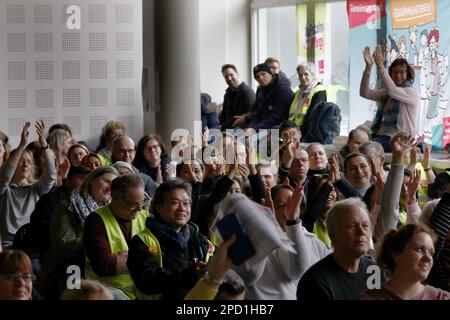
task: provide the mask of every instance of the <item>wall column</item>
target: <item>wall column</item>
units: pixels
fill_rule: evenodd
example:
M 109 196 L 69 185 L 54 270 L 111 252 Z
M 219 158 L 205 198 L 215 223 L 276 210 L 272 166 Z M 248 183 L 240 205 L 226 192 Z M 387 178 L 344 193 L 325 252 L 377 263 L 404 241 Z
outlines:
M 155 48 L 156 62 L 156 101 L 159 106 L 155 114 L 156 132 L 161 135 L 166 143 L 170 143 L 170 138 L 172 131 L 178 128 L 184 128 L 193 132 L 195 120 L 200 121 L 200 98 L 199 43 L 199 0 L 165 0 L 163 1 L 155 1 Z

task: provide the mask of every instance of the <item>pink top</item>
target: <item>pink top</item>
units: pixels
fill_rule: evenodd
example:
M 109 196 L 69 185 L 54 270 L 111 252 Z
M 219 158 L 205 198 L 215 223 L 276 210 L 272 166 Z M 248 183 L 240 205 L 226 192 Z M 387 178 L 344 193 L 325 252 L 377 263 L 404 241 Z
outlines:
M 370 71 L 364 71 L 360 87 L 360 95 L 363 97 L 371 100 L 380 102 L 386 94 L 390 97 L 384 106 L 384 110 L 390 108 L 393 103 L 393 99 L 400 101 L 400 110 L 398 123 L 401 130 L 414 136 L 416 132 L 416 124 L 420 103 L 420 99 L 419 94 L 414 87 L 400 87 L 396 86 L 385 68 L 379 69 L 378 67 L 378 71 L 382 79 L 384 85 L 384 89 L 369 89 Z M 382 127 L 375 133 L 379 135 L 386 135 L 393 136 L 398 132 L 385 132 Z
M 424 290 L 418 295 L 410 300 L 450 300 L 450 292 L 445 291 L 431 286 L 430 285 L 426 285 Z M 402 299 L 390 291 L 384 288 L 379 289 L 369 290 L 362 294 L 359 298 L 362 300 L 402 300 Z

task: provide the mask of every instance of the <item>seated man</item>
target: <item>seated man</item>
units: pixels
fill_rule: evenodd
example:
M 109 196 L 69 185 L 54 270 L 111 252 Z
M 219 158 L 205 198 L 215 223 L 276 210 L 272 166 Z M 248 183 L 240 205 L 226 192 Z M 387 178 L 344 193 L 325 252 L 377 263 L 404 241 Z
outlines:
M 135 298 L 136 291 L 128 270 L 126 263 L 128 255 L 128 244 L 133 236 L 141 232 L 144 228 L 145 221 L 149 212 L 143 209 L 149 200 L 144 191 L 144 184 L 141 178 L 133 174 L 124 174 L 111 181 L 111 202 L 92 213 L 86 218 L 83 234 L 83 245 L 87 256 L 86 271 L 86 278 L 100 281 L 109 287 L 120 290 L 131 299 Z
M 364 203 L 360 199 L 353 198 L 337 202 L 332 208 L 328 215 L 327 222 L 327 228 L 334 250 L 333 252 L 312 266 L 302 277 L 299 282 L 297 290 L 297 299 L 302 300 L 356 300 L 360 294 L 367 290 L 367 280 L 372 273 L 367 273 L 367 268 L 375 263 L 365 256 L 369 249 L 371 238 L 371 226 L 368 212 Z
M 246 126 L 255 130 L 264 129 L 269 129 L 280 125 L 282 121 L 287 119 L 290 104 L 292 101 L 294 94 L 289 85 L 288 81 L 284 78 L 277 75 L 273 75 L 271 70 L 266 64 L 257 64 L 253 70 L 254 76 L 259 85 L 256 94 L 256 99 L 252 111 L 244 116 L 240 116 L 236 117 L 236 125 Z
M 226 64 L 221 67 L 222 74 L 228 86 L 224 95 L 223 108 L 220 114 L 219 118 L 222 130 L 231 129 L 236 126 L 236 117 L 244 115 L 249 112 L 252 105 L 255 99 L 255 92 L 246 84 L 241 80 L 236 67 L 231 64 Z
M 341 148 L 337 154 L 339 158 L 339 169 L 342 173 L 344 170 L 344 161 L 346 156 L 351 153 L 358 151 L 359 147 L 368 142 L 370 138 L 367 132 L 361 129 L 356 128 L 350 131 L 347 142 L 345 146 Z
M 199 233 L 197 225 L 190 222 L 191 214 L 190 185 L 182 180 L 174 179 L 161 184 L 158 188 L 152 203 L 152 216 L 146 220 L 144 230 L 132 239 L 128 256 L 127 265 L 133 280 L 139 290 L 138 299 L 183 299 L 194 286 L 206 270 L 206 263 L 214 250 L 214 246 L 207 240 L 205 236 Z

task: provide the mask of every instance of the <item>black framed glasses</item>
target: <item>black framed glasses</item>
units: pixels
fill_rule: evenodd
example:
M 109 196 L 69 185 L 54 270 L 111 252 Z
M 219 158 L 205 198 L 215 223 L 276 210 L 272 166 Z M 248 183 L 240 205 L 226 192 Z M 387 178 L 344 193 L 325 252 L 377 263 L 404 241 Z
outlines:
M 124 199 L 122 198 L 120 198 L 129 208 L 133 210 L 136 209 L 140 209 L 145 207 L 149 204 L 151 199 L 149 195 L 146 193 L 144 193 L 145 198 L 143 201 L 135 203 L 130 203 Z

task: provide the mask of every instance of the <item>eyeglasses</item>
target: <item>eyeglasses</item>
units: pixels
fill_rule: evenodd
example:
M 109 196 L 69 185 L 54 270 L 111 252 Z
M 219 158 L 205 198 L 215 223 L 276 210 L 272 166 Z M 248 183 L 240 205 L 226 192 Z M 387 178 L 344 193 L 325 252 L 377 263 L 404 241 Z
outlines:
M 156 150 L 161 147 L 160 146 L 158 143 L 158 145 L 154 145 L 150 146 L 147 147 L 147 150 Z
M 36 276 L 33 274 L 25 274 L 21 275 L 17 274 L 3 274 L 5 275 L 0 275 L 0 281 L 7 282 L 17 282 L 21 279 L 25 281 L 26 282 L 31 282 L 36 280 Z
M 120 198 L 126 205 L 130 207 L 130 210 L 134 210 L 143 208 L 147 206 L 151 200 L 149 196 L 145 193 L 145 198 L 143 201 L 136 203 L 130 203 L 125 200 L 126 199 Z
M 19 160 L 19 164 L 21 164 L 32 165 L 33 163 L 33 161 L 31 160 L 27 160 L 22 158 Z

